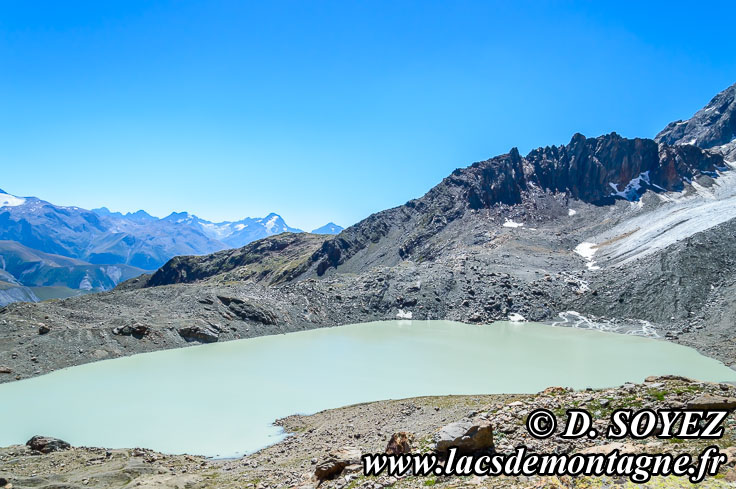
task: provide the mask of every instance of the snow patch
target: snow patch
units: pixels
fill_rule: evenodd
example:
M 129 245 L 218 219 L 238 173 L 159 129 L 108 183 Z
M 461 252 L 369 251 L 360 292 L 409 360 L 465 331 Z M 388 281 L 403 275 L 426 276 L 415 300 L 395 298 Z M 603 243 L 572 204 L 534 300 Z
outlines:
M 575 247 L 574 252 L 585 258 L 587 262 L 586 265 L 589 270 L 598 270 L 601 268 L 599 266 L 595 265 L 595 261 L 593 261 L 593 257 L 597 250 L 597 246 L 595 243 L 587 242 L 583 242 Z
M 506 218 L 504 224 L 503 222 L 503 227 L 512 228 L 516 228 L 524 226 L 524 223 L 519 223 L 507 218 Z
M 212 238 L 219 239 L 224 239 L 232 234 L 231 226 L 229 222 L 215 223 L 200 220 L 199 223 L 206 235 Z
M 274 229 L 277 219 L 278 221 L 278 217 L 279 216 L 275 215 L 269 219 L 265 224 L 265 226 L 269 233 L 274 233 L 273 229 Z
M 526 321 L 525 317 L 517 313 L 512 313 L 508 315 L 508 317 L 509 321 L 514 322 L 524 322 Z
M 609 195 L 620 197 L 630 201 L 638 200 L 641 194 L 641 190 L 644 184 L 651 186 L 649 171 L 646 171 L 631 180 L 622 191 L 618 191 L 618 185 L 612 182 L 608 182 L 614 191 Z
M 90 278 L 87 274 L 85 276 L 80 283 L 78 287 L 79 289 L 84 290 L 92 290 L 93 288 Z
M 603 248 L 597 250 L 596 257 L 598 262 L 606 263 L 606 268 L 628 266 L 634 261 L 663 249 L 670 245 L 736 217 L 736 172 L 728 171 L 720 174 L 711 187 L 705 188 L 692 181 L 690 190 L 654 194 L 662 201 L 649 211 L 632 217 L 603 233 L 590 238 L 598 242 L 612 241 Z
M 0 207 L 13 207 L 23 205 L 27 199 L 17 197 L 9 194 L 0 193 Z
M 643 320 L 634 320 L 628 323 L 617 324 L 605 321 L 600 322 L 596 322 L 575 311 L 570 310 L 558 313 L 560 321 L 553 321 L 551 326 L 561 326 L 610 332 L 615 332 L 629 335 L 651 337 L 656 338 L 660 337 L 650 322 Z
M 413 313 L 410 311 L 404 311 L 401 308 L 395 316 L 399 319 L 412 319 Z
M 101 271 L 112 280 L 114 284 L 118 284 L 122 276 L 122 271 L 119 267 L 115 266 L 109 266 L 105 267 L 101 267 Z
M 577 211 L 576 211 L 572 209 L 568 209 L 568 216 L 573 216 L 577 214 Z

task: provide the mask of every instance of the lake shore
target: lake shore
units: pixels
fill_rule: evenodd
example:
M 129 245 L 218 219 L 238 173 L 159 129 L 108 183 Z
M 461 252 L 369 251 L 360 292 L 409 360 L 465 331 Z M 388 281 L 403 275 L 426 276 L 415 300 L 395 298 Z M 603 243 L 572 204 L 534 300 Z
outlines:
M 413 452 L 432 451 L 434 437 L 440 427 L 452 422 L 483 417 L 493 424 L 496 451 L 507 452 L 521 443 L 540 452 L 571 453 L 610 443 L 606 438 L 567 440 L 554 436 L 546 441 L 530 438 L 523 425 L 524 417 L 533 408 L 544 407 L 558 414 L 573 406 L 589 409 L 597 420 L 606 419 L 614 408 L 682 408 L 715 399 L 724 399 L 736 403 L 734 386 L 663 377 L 647 379 L 643 384 L 628 384 L 613 389 L 574 391 L 553 387 L 533 395 L 444 396 L 373 402 L 324 411 L 308 416 L 290 416 L 277 422 L 291 435 L 279 443 L 239 459 L 214 460 L 192 455 L 166 455 L 143 449 L 74 448 L 41 455 L 24 446 L 0 448 L 0 475 L 15 487 L 116 488 L 125 487 L 277 489 L 291 487 L 314 488 L 320 483 L 314 476 L 316 465 L 324 461 L 331 451 L 347 446 L 357 448 L 363 453 L 383 452 L 390 436 L 399 431 L 412 432 L 415 438 Z M 321 483 L 320 488 L 418 488 L 434 485 L 441 487 L 588 487 L 595 485 L 617 486 L 625 480 L 591 480 L 587 478 L 479 478 L 363 477 L 360 472 L 348 472 Z M 625 439 L 622 452 L 698 453 L 708 441 L 660 440 L 653 438 L 637 441 Z M 700 487 L 730 487 L 736 478 L 735 460 L 729 460 L 718 476 L 708 478 Z M 717 443 L 731 458 L 736 454 L 734 420 L 731 415 L 725 424 L 726 434 Z M 657 479 L 654 483 L 660 487 L 681 487 L 686 481 L 675 478 Z
M 275 419 L 295 413 L 311 413 L 356 403 L 427 395 L 533 393 L 558 383 L 576 389 L 610 387 L 656 375 L 680 375 L 715 382 L 736 381 L 736 373 L 716 361 L 684 347 L 637 336 L 528 323 L 501 322 L 486 326 L 442 321 L 414 321 L 400 320 L 342 326 L 136 355 L 78 366 L 19 382 L 0 385 L 0 397 L 14 402 L 0 404 L 0 445 L 22 442 L 38 431 L 81 445 L 129 447 L 141 446 L 168 453 L 195 453 L 212 457 L 238 457 L 280 440 L 279 432 L 271 426 Z M 167 412 L 167 416 L 130 416 L 130 412 L 150 413 Z M 208 412 L 217 412 L 204 423 L 191 423 Z M 620 362 L 622 351 L 627 352 L 627 362 Z
M 187 286 L 179 285 L 158 287 L 136 291 L 116 291 L 63 300 L 40 303 L 16 303 L 0 310 L 0 384 L 43 375 L 63 368 L 143 353 L 187 347 L 213 342 L 222 343 L 229 341 L 359 323 L 396 319 L 395 313 L 381 314 L 340 308 L 331 302 L 336 293 L 326 291 L 320 282 L 299 284 L 300 288 L 313 287 L 315 296 L 310 298 L 309 307 L 315 311 L 303 317 L 299 302 L 288 302 L 291 292 L 287 289 L 262 288 L 249 285 L 246 299 L 240 288 L 213 286 L 207 292 L 192 296 Z M 714 333 L 700 329 L 674 335 L 670 334 L 672 325 L 643 323 L 635 320 L 614 320 L 590 316 L 551 316 L 540 321 L 561 326 L 574 326 L 584 317 L 585 322 L 576 326 L 616 332 L 656 333 L 659 339 L 693 348 L 703 355 L 717 360 L 734 369 L 736 342 L 722 336 L 723 328 Z M 244 297 L 247 303 L 260 304 L 264 310 L 274 311 L 279 319 L 278 324 L 262 324 L 239 320 L 214 297 L 232 297 Z M 489 324 L 477 319 L 472 307 L 465 311 L 449 311 L 443 319 L 475 325 Z M 414 313 L 415 320 L 436 318 L 435 314 L 426 311 L 421 314 Z M 159 304 L 167 304 L 167 310 L 159 314 Z

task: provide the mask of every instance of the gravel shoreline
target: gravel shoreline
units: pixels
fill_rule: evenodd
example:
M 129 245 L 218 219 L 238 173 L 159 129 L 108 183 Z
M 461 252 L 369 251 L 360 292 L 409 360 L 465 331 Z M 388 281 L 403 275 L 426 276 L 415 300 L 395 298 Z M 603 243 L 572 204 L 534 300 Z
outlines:
M 0 477 L 7 479 L 15 488 L 38 487 L 75 489 L 84 487 L 113 488 L 131 487 L 272 489 L 298 487 L 306 489 L 317 487 L 335 489 L 354 488 L 377 489 L 386 487 L 417 488 L 433 485 L 448 487 L 587 487 L 591 484 L 610 486 L 626 485 L 626 480 L 577 478 L 535 477 L 456 478 L 452 477 L 365 477 L 359 472 L 348 471 L 331 480 L 321 482 L 314 477 L 315 467 L 329 457 L 329 453 L 341 447 L 353 447 L 364 453 L 382 452 L 393 432 L 411 432 L 414 436 L 413 452 L 432 451 L 434 438 L 440 427 L 461 420 L 486 419 L 492 424 L 496 451 L 507 453 L 519 444 L 546 453 L 576 453 L 599 445 L 603 451 L 614 448 L 606 438 L 565 440 L 556 435 L 546 440 L 533 439 L 526 431 L 523 420 L 531 410 L 541 407 L 551 410 L 563 420 L 565 410 L 572 407 L 585 408 L 593 414 L 597 427 L 604 427 L 612 410 L 622 407 L 635 409 L 696 407 L 715 400 L 736 404 L 736 389 L 733 385 L 707 383 L 673 377 L 649 378 L 644 384 L 627 384 L 613 389 L 574 391 L 555 386 L 535 395 L 489 395 L 426 397 L 365 403 L 321 412 L 307 416 L 290 416 L 276 422 L 290 434 L 285 440 L 239 459 L 213 460 L 191 455 L 167 455 L 144 449 L 73 448 L 42 455 L 23 445 L 0 448 Z M 694 440 L 660 440 L 652 438 L 643 440 L 626 439 L 617 447 L 628 453 L 652 452 L 697 453 L 709 442 Z M 731 487 L 736 479 L 736 458 L 729 461 L 718 476 L 707 478 L 702 487 Z M 731 458 L 736 456 L 734 418 L 728 416 L 725 436 L 715 442 Z M 679 488 L 684 481 L 670 477 L 652 481 L 652 485 Z

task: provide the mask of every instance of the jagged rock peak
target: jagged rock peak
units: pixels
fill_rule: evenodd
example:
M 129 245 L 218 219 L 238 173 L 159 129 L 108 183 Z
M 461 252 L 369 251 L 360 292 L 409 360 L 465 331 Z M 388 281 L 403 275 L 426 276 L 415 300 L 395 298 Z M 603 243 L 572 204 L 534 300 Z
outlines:
M 714 149 L 728 156 L 736 157 L 736 83 L 735 83 L 715 96 L 709 103 L 688 120 L 681 120 L 670 123 L 655 137 L 655 141 L 673 145 L 694 145 L 706 149 Z
M 724 166 L 721 157 L 694 147 L 659 145 L 651 139 L 626 139 L 615 132 L 595 138 L 587 138 L 579 133 L 575 134 L 568 145 L 539 147 L 522 158 L 515 147 L 507 155 L 501 155 L 456 171 L 440 185 L 453 185 L 465 188 L 465 201 L 471 209 L 489 207 L 498 203 L 513 205 L 521 202 L 525 192 L 535 189 L 551 192 L 564 192 L 575 198 L 589 203 L 602 204 L 612 203 L 617 197 L 635 201 L 645 190 L 666 191 L 681 190 L 685 182 L 702 173 L 711 174 Z M 438 193 L 433 189 L 426 197 Z

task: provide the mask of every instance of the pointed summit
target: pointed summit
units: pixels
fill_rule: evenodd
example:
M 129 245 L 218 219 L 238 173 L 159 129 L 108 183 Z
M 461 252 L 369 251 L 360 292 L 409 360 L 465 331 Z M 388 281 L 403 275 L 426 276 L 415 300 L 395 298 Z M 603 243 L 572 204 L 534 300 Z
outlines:
M 313 230 L 312 229 L 312 234 L 339 234 L 344 228 L 332 222 L 330 222 L 322 226 Z
M 720 152 L 728 159 L 732 160 L 736 159 L 736 83 L 718 94 L 703 108 L 694 114 L 692 118 L 682 121 L 676 121 L 669 124 L 654 138 L 658 142 L 673 145 L 694 145 L 704 149 L 710 149 Z

